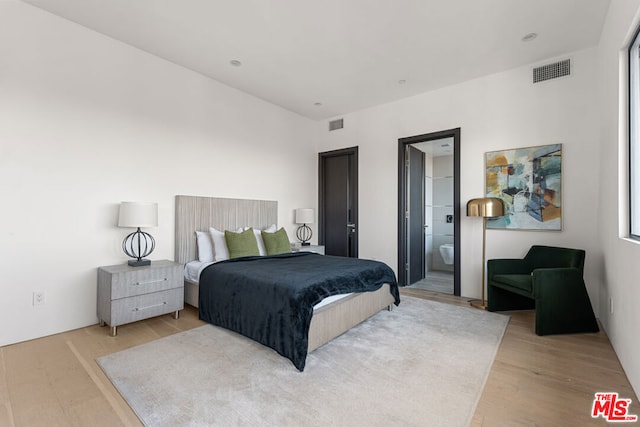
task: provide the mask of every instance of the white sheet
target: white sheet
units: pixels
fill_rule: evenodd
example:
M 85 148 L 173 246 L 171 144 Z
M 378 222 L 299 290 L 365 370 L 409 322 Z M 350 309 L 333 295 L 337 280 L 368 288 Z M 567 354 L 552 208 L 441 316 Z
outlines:
M 199 277 L 204 268 L 214 263 L 215 262 L 208 262 L 192 261 L 187 263 L 185 267 L 184 277 L 188 280 L 195 283 L 199 283 Z M 330 296 L 324 299 L 319 303 L 314 306 L 314 310 L 315 310 L 323 306 L 351 295 L 351 293 L 343 294 Z
M 327 297 L 320 302 L 318 304 L 314 305 L 314 310 L 316 310 L 323 306 L 324 306 L 330 303 L 344 298 L 352 294 L 350 293 L 346 294 L 333 295 L 328 297 Z
M 185 267 L 184 277 L 188 280 L 193 282 L 198 283 L 200 274 L 204 268 L 214 263 L 215 262 L 208 262 L 192 261 L 187 263 Z

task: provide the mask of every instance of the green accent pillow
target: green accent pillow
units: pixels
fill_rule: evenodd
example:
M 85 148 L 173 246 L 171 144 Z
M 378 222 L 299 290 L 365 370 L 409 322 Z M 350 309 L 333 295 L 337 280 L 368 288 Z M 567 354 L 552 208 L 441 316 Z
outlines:
M 289 241 L 288 236 L 284 228 L 280 228 L 280 229 L 273 233 L 262 231 L 261 233 L 267 255 L 274 255 L 291 252 L 291 245 Z
M 229 252 L 229 258 L 234 258 L 248 256 L 260 256 L 257 242 L 252 227 L 242 232 L 237 233 L 231 231 L 225 230 L 225 239 Z

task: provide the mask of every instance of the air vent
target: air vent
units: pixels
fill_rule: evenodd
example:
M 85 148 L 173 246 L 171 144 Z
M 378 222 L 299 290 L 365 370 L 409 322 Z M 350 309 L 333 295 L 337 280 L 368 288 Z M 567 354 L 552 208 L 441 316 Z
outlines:
M 570 58 L 565 60 L 561 61 L 550 64 L 544 65 L 533 69 L 533 83 L 537 83 L 548 80 L 566 76 L 570 75 Z
M 329 122 L 329 131 L 333 131 L 335 130 L 342 129 L 344 126 L 344 119 L 340 118 L 342 119 L 337 119 Z

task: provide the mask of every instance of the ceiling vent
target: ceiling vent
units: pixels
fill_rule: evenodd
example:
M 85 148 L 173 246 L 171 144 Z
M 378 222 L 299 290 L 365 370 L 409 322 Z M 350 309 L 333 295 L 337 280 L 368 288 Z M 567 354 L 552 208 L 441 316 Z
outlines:
M 544 81 L 558 78 L 570 75 L 571 70 L 570 63 L 570 59 L 566 59 L 561 61 L 533 68 L 533 83 L 538 83 Z
M 344 126 L 344 119 L 340 118 L 342 119 L 337 119 L 329 122 L 329 131 L 333 131 L 335 130 L 342 129 Z

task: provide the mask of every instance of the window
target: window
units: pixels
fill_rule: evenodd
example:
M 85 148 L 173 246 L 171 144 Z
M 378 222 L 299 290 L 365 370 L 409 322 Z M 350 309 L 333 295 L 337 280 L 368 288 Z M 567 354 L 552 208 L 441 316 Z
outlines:
M 640 30 L 636 35 L 629 49 L 629 184 L 630 196 L 629 200 L 630 214 L 630 237 L 640 240 Z

